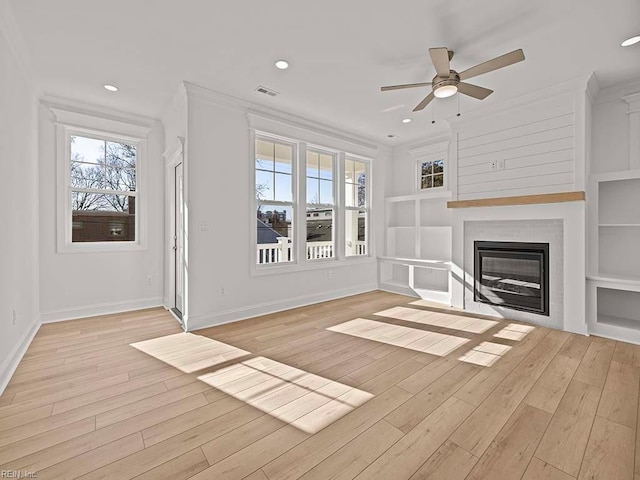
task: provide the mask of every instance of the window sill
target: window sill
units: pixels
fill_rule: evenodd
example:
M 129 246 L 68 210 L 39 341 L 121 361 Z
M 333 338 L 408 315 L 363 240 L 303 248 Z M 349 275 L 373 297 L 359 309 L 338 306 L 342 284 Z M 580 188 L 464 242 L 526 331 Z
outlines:
M 142 251 L 147 249 L 145 245 L 137 242 L 87 242 L 85 243 L 69 243 L 64 245 L 59 248 L 57 253 L 62 254 L 89 253 L 111 253 L 137 251 Z
M 337 268 L 354 265 L 372 263 L 376 262 L 376 258 L 370 255 L 364 256 L 352 256 L 341 259 L 324 259 L 308 260 L 301 264 L 296 263 L 278 264 L 272 264 L 268 266 L 263 266 L 253 265 L 251 275 L 254 276 L 265 276 L 305 271 L 320 270 L 322 269 Z

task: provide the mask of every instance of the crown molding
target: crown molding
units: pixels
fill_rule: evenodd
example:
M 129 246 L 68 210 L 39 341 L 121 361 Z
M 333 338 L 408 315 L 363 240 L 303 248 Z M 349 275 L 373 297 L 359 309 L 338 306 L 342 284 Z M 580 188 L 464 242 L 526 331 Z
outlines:
M 629 95 L 623 96 L 622 99 L 624 101 L 629 105 L 627 113 L 629 114 L 634 113 L 640 113 L 640 92 Z
M 464 124 L 482 119 L 486 117 L 545 101 L 553 98 L 572 93 L 583 92 L 590 94 L 594 91 L 597 91 L 597 84 L 593 72 L 571 80 L 541 89 L 497 103 L 479 107 L 471 112 L 459 117 L 451 116 L 447 120 L 453 130 L 457 130 Z
M 605 88 L 601 88 L 596 96 L 594 104 L 599 104 L 622 101 L 623 97 L 632 95 L 640 91 L 640 79 L 636 79 L 636 80 L 609 86 Z
M 7 0 L 0 0 L 0 35 L 4 37 L 8 45 L 10 51 L 18 67 L 21 74 L 37 99 L 42 93 L 40 88 L 35 80 L 29 51 Z
M 380 149 L 381 145 L 370 139 L 362 137 L 326 124 L 314 121 L 280 110 L 260 105 L 188 82 L 184 82 L 185 89 L 188 97 L 207 102 L 222 107 L 242 112 L 247 115 L 251 128 L 271 130 L 282 128 L 296 129 L 310 134 L 314 136 L 319 136 L 345 143 L 356 148 L 355 154 L 364 150 L 365 155 L 370 156 L 374 154 Z
M 179 155 L 184 155 L 184 144 L 185 140 L 184 137 L 178 136 L 174 140 L 168 148 L 164 151 L 162 155 L 165 159 L 168 162 Z
M 115 128 L 114 133 L 131 134 L 138 138 L 146 138 L 151 129 L 161 121 L 156 119 L 123 112 L 95 105 L 90 105 L 85 103 L 53 96 L 45 96 L 40 99 L 40 103 L 49 109 L 53 114 L 57 123 L 84 128 L 87 128 L 98 120 L 104 126 Z M 123 127 L 128 133 L 121 131 Z
M 41 100 L 42 105 L 46 106 L 53 115 L 55 119 L 56 124 L 77 128 L 98 130 L 126 136 L 136 139 L 146 139 L 157 121 L 131 115 L 127 115 L 121 116 L 113 115 L 113 111 L 107 112 L 103 109 L 90 110 L 83 106 L 83 108 L 79 108 L 76 102 L 72 105 L 49 100 Z

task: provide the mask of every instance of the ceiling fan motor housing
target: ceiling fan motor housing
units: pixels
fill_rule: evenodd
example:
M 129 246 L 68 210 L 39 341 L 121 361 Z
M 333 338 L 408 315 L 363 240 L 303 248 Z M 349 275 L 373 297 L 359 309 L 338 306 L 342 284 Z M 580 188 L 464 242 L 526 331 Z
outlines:
M 436 75 L 432 81 L 432 87 L 434 91 L 443 86 L 452 85 L 457 86 L 460 82 L 460 77 L 458 73 L 454 70 L 450 70 L 450 73 L 448 77 L 441 77 Z

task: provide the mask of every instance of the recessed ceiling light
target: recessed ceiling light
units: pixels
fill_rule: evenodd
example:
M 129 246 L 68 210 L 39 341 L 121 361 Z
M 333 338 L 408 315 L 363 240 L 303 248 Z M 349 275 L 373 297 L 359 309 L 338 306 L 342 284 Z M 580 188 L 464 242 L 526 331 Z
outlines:
M 403 121 L 401 122 L 406 124 L 411 122 L 413 120 L 410 118 L 406 118 L 402 120 Z
M 634 36 L 625 40 L 621 43 L 621 46 L 625 47 L 633 45 L 640 42 L 640 35 L 636 35 L 638 36 Z
M 289 63 L 285 60 L 279 60 L 275 62 L 275 66 L 279 69 L 283 70 L 288 68 L 289 67 Z
M 104 87 L 107 90 L 111 92 L 116 92 L 120 89 L 119 88 L 113 85 L 109 84 L 105 84 Z

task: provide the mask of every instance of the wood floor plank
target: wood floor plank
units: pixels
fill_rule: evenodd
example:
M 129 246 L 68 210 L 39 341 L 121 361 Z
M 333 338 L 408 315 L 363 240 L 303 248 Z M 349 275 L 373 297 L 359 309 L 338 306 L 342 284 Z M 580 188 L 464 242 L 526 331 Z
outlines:
M 310 435 L 292 426 L 287 425 L 218 462 L 192 478 L 196 480 L 207 480 L 213 478 L 222 478 L 232 480 L 239 480 L 249 475 L 262 465 L 264 465 L 283 454 L 309 437 Z
M 545 433 L 535 454 L 538 458 L 577 478 L 599 402 L 601 390 L 596 387 L 578 381 L 572 380 L 551 421 Z
M 476 375 L 480 367 L 465 363 L 460 363 L 446 374 L 442 376 L 388 415 L 385 420 L 405 433 L 410 431 L 450 397 L 459 388 Z
M 410 478 L 410 480 L 465 480 L 467 476 L 479 459 L 447 439 L 441 446 Z
M 497 387 L 527 356 L 542 340 L 549 332 L 545 329 L 537 328 L 531 332 L 515 347 L 508 352 L 492 367 L 484 369 L 457 391 L 456 396 L 461 399 L 478 407 Z
M 369 479 L 394 478 L 400 479 L 409 478 L 433 455 L 447 438 L 473 410 L 473 406 L 461 400 L 452 397 L 443 404 L 383 454 L 355 478 L 360 480 Z
M 601 342 L 592 340 L 575 374 L 574 379 L 578 381 L 602 388 L 605 382 L 615 347 L 615 342 Z
M 286 423 L 268 415 L 264 415 L 242 426 L 235 430 L 202 445 L 201 448 L 209 464 L 214 465 L 231 455 L 237 452 L 283 427 Z
M 468 476 L 466 480 L 480 480 L 490 478 L 505 480 L 519 480 L 523 475 L 551 418 L 552 414 L 523 403 L 517 410 L 493 442 Z
M 522 376 L 514 372 L 501 383 L 460 427 L 451 437 L 452 441 L 476 456 L 481 457 L 487 448 L 514 412 L 531 387 L 535 382 L 535 378 L 528 376 Z
M 12 467 L 26 471 L 39 471 L 49 467 L 127 436 L 181 415 L 196 408 L 200 403 L 196 396 L 170 404 L 98 430 L 92 431 L 88 433 L 57 444 L 25 456 L 11 462 Z M 2 467 L 9 467 L 9 464 Z
M 396 387 L 392 387 L 349 414 L 314 435 L 262 468 L 270 480 L 294 480 L 311 469 L 344 446 L 353 439 L 368 429 L 409 398 L 410 394 Z
M 593 427 L 585 453 L 578 480 L 632 479 L 634 475 L 635 432 L 630 428 L 616 423 L 601 417 L 597 416 L 594 422 Z
M 196 448 L 165 463 L 144 473 L 136 478 L 136 480 L 186 480 L 201 472 L 210 466 L 200 448 Z
M 526 396 L 524 402 L 530 405 L 550 413 L 554 413 L 564 394 L 573 376 L 579 365 L 580 361 L 576 359 L 558 353 Z
M 637 422 L 638 400 L 640 377 L 640 368 L 633 365 L 612 361 L 610 367 L 601 398 L 597 414 L 610 420 L 629 427 L 635 430 Z
M 144 445 L 141 434 L 139 432 L 111 443 L 64 461 L 46 469 L 38 471 L 38 478 L 76 478 L 84 474 L 92 471 L 102 466 L 125 457 L 143 449 Z
M 575 478 L 545 462 L 535 457 L 531 461 L 522 479 L 523 480 L 575 480 Z
M 343 480 L 352 479 L 368 466 L 384 452 L 402 437 L 403 433 L 383 420 L 381 420 L 363 433 L 300 477 L 300 480 L 323 480 L 331 478 L 333 480 Z
M 616 342 L 615 348 L 612 360 L 618 362 L 636 366 L 636 367 L 640 367 L 640 346 L 622 342 Z

